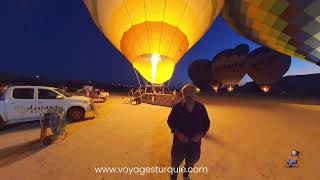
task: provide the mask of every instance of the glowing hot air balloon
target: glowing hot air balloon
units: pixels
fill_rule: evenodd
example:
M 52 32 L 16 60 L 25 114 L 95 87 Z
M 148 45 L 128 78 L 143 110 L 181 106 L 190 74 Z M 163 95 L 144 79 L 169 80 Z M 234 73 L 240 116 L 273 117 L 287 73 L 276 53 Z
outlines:
M 176 64 L 180 59 L 203 35 L 207 31 L 222 8 L 224 0 L 84 0 L 85 3 L 95 23 L 103 33 L 111 42 L 129 61 L 133 66 L 145 79 L 154 84 L 160 84 L 165 82 L 171 78 Z
M 222 13 L 225 20 L 239 33 L 251 40 L 287 55 L 296 57 L 307 60 L 320 65 L 320 0 L 225 0 L 225 4 Z
M 291 57 L 277 52 L 268 48 L 262 47 L 260 47 L 250 53 L 248 57 L 248 73 L 251 78 L 257 83 L 264 92 L 268 92 L 271 88 L 271 85 L 280 79 L 288 70 L 290 66 L 291 62 Z
M 218 92 L 220 87 L 221 87 L 221 83 L 219 81 L 215 80 L 211 80 L 210 84 L 211 86 L 215 93 L 216 92 L 217 93 Z
M 248 45 L 242 44 L 233 49 L 228 49 L 221 52 L 216 55 L 213 59 L 211 67 L 212 69 L 213 76 L 217 81 L 222 83 L 226 87 L 229 92 L 233 91 L 235 87 L 247 72 L 247 63 L 246 59 L 249 51 L 249 49 Z
M 212 71 L 212 62 L 213 64 L 212 60 L 210 65 L 211 73 L 210 85 L 213 90 L 213 91 L 217 93 L 222 85 L 220 81 L 218 80 L 217 79 L 214 75 L 214 73 Z

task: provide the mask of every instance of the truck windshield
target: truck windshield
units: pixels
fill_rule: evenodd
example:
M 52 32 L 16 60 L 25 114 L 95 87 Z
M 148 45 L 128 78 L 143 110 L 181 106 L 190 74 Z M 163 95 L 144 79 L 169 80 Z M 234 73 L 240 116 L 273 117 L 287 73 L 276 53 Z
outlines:
M 55 89 L 56 91 L 62 94 L 67 97 L 71 97 L 72 95 L 60 89 Z

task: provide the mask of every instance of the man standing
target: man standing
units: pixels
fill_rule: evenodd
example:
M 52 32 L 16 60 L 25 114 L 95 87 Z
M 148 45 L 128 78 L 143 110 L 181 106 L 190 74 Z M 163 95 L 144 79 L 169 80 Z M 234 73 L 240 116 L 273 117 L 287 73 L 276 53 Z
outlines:
M 179 171 L 179 167 L 183 160 L 185 160 L 185 165 L 184 167 L 187 171 L 183 173 L 184 180 L 190 180 L 189 175 L 189 171 L 193 168 L 195 163 L 199 160 L 201 151 L 201 138 L 205 136 L 210 126 L 210 121 L 206 109 L 203 104 L 202 104 L 195 99 L 197 92 L 195 86 L 188 84 L 183 87 L 181 91 L 182 95 L 182 101 L 175 105 L 172 109 L 167 122 L 170 128 L 172 133 L 174 134 L 172 147 L 171 152 L 171 165 L 174 171 L 171 175 L 171 180 L 176 180 Z
M 131 88 L 128 93 L 128 95 L 130 98 L 129 102 L 131 103 L 129 104 L 132 104 L 134 92 L 132 88 Z

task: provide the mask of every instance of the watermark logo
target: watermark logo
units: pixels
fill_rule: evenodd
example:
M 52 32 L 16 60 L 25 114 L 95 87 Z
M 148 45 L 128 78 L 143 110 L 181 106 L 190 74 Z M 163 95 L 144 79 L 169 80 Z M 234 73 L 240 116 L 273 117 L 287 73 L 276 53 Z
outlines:
M 168 173 L 170 174 L 174 172 L 177 173 L 183 173 L 187 172 L 192 173 L 208 173 L 208 168 L 206 167 L 201 167 L 187 168 L 183 167 L 176 169 L 175 169 L 171 167 L 160 167 L 156 166 L 152 167 L 114 167 L 106 166 L 103 166 L 99 167 L 95 167 L 95 172 L 98 173 L 117 174 L 130 174 L 128 175 L 137 174 L 142 175 L 151 174 L 155 174 Z

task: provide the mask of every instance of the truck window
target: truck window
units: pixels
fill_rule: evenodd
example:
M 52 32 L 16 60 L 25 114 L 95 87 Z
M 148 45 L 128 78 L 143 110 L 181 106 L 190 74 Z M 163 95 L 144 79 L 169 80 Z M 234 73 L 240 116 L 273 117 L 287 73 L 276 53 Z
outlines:
M 60 94 L 58 94 L 55 92 L 50 90 L 44 89 L 38 89 L 38 99 L 56 99 L 56 97 Z
M 34 95 L 34 89 L 30 88 L 17 88 L 13 90 L 13 92 L 12 97 L 16 99 L 33 99 Z
M 55 89 L 54 90 L 62 94 L 67 97 L 71 97 L 72 95 L 60 89 L 57 88 Z

